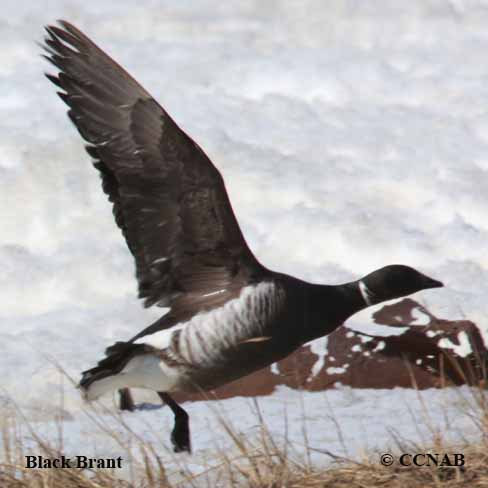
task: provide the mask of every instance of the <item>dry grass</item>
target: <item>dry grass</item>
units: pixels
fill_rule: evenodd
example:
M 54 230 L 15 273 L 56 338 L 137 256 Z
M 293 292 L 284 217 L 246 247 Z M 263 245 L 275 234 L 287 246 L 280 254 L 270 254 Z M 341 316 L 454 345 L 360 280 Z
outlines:
M 374 487 L 403 488 L 410 487 L 420 488 L 441 486 L 446 488 L 465 487 L 488 487 L 488 452 L 486 443 L 456 448 L 456 452 L 464 452 L 466 460 L 466 468 L 441 468 L 433 467 L 409 468 L 398 466 L 382 467 L 379 462 L 379 456 L 373 454 L 369 459 L 361 462 L 341 461 L 327 469 L 317 469 L 287 458 L 283 452 L 273 451 L 267 440 L 259 449 L 246 445 L 241 443 L 242 456 L 233 458 L 223 455 L 210 480 L 207 473 L 203 473 L 197 478 L 188 473 L 186 479 L 171 484 L 166 478 L 164 467 L 158 464 L 157 457 L 154 452 L 147 451 L 141 446 L 144 457 L 143 466 L 133 467 L 138 473 L 133 481 L 121 480 L 115 472 L 108 470 L 54 469 L 26 469 L 17 450 L 20 446 L 12 446 L 14 450 L 4 454 L 4 458 L 0 464 L 0 486 L 7 488 L 34 487 L 45 488 L 113 488 L 147 487 L 202 486 L 277 487 L 316 488 L 320 487 L 341 488 L 359 488 Z M 60 452 L 52 450 L 49 446 L 39 444 L 35 449 L 47 456 L 57 456 Z M 437 452 L 453 452 L 442 445 L 433 451 Z M 425 452 L 424 448 L 413 452 Z
M 424 445 L 415 445 L 392 432 L 392 454 L 397 458 L 400 453 L 464 453 L 465 467 L 402 467 L 397 461 L 390 467 L 381 466 L 379 452 L 368 452 L 360 461 L 342 458 L 324 450 L 320 452 L 330 459 L 331 463 L 327 468 L 315 466 L 310 460 L 312 448 L 307 446 L 305 455 L 298 455 L 288 440 L 278 444 L 267 428 L 256 401 L 256 413 L 260 427 L 260 435 L 251 439 L 239 434 L 226 419 L 220 417 L 220 423 L 234 446 L 231 450 L 219 450 L 208 467 L 195 474 L 175 455 L 177 469 L 163 465 L 159 455 L 164 447 L 141 437 L 131 430 L 120 414 L 99 407 L 87 409 L 86 414 L 99 430 L 117 444 L 124 455 L 124 467 L 123 478 L 120 470 L 67 468 L 61 469 L 26 469 L 25 454 L 34 454 L 55 459 L 66 453 L 62 418 L 54 423 L 59 434 L 53 442 L 40 434 L 38 424 L 31 424 L 18 409 L 11 409 L 1 417 L 0 488 L 100 488 L 221 487 L 357 488 L 380 487 L 396 488 L 455 487 L 488 487 L 488 403 L 483 388 L 472 389 L 469 398 L 460 394 L 459 402 L 462 415 L 468 415 L 480 431 L 480 442 L 476 445 L 466 443 L 454 446 L 446 444 L 441 433 L 432 427 L 430 441 Z M 116 428 L 107 428 L 107 414 L 117 421 Z M 428 423 L 428 406 L 424 408 Z

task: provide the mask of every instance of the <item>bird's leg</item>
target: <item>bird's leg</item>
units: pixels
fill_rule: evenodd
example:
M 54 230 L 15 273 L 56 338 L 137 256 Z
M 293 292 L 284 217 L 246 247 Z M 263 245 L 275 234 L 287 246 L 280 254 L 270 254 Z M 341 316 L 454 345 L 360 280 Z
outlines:
M 129 388 L 119 389 L 119 406 L 121 410 L 134 411 L 135 407 L 135 405 L 131 394 Z
M 164 392 L 158 392 L 159 397 L 168 405 L 174 414 L 175 421 L 173 430 L 171 434 L 171 439 L 175 452 L 180 452 L 184 451 L 191 452 L 191 445 L 189 423 L 189 417 L 186 411 L 174 401 L 170 395 Z

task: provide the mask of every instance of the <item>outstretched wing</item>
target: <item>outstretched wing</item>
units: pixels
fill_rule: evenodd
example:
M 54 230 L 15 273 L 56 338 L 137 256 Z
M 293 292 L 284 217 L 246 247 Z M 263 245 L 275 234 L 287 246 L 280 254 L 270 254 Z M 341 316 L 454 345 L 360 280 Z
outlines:
M 68 114 L 87 144 L 86 149 L 95 161 L 94 165 L 101 173 L 103 189 L 113 204 L 113 214 L 135 259 L 140 298 L 144 298 L 144 305 L 170 306 L 180 299 L 191 297 L 193 302 L 227 291 L 238 283 L 242 287 L 262 268 L 247 246 L 232 210 L 221 175 L 198 145 L 182 131 L 165 111 L 133 78 L 80 31 L 68 22 L 60 21 L 61 28 L 54 26 L 47 27 L 48 36 L 45 40 L 46 58 L 61 71 L 57 76 L 45 75 L 63 91 L 58 94 L 70 108 Z

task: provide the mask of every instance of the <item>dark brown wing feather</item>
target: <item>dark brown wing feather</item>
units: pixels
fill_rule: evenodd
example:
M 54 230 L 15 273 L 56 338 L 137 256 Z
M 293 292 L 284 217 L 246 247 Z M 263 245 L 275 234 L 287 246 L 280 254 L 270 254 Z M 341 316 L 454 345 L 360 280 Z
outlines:
M 256 260 L 246 244 L 232 210 L 221 175 L 197 144 L 182 131 L 159 104 L 125 71 L 76 28 L 67 22 L 60 21 L 62 28 L 51 26 L 46 28 L 49 35 L 45 40 L 46 58 L 61 71 L 57 76 L 47 75 L 49 79 L 64 91 L 58 93 L 70 108 L 68 115 L 88 143 L 87 150 L 95 161 L 94 165 L 101 173 L 103 189 L 113 204 L 113 214 L 135 259 L 139 293 L 145 305 L 174 306 L 178 301 L 204 305 L 205 296 L 220 290 L 234 291 L 247 283 L 264 269 Z

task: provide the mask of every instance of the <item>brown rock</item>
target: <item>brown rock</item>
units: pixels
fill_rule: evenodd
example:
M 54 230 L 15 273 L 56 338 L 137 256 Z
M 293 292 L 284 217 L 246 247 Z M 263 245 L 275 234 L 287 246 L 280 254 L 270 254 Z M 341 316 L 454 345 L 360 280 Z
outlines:
M 179 394 L 174 396 L 179 400 L 221 399 L 236 396 L 270 395 L 278 384 L 313 391 L 318 391 L 333 387 L 338 383 L 357 388 L 374 388 L 417 387 L 421 389 L 449 384 L 478 384 L 484 380 L 480 365 L 486 361 L 487 351 L 478 327 L 468 320 L 454 321 L 439 319 L 412 299 L 404 299 L 399 302 L 384 306 L 372 316 L 377 324 L 392 327 L 392 335 L 384 336 L 369 335 L 341 326 L 328 336 L 327 350 L 322 367 L 313 374 L 313 369 L 319 359 L 309 345 L 305 345 L 283 360 L 276 364 L 205 394 Z M 414 325 L 419 314 L 426 319 L 423 325 Z M 399 331 L 399 327 L 407 329 Z

